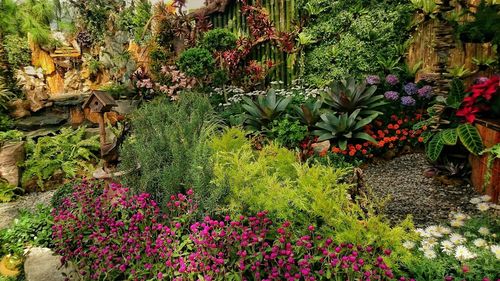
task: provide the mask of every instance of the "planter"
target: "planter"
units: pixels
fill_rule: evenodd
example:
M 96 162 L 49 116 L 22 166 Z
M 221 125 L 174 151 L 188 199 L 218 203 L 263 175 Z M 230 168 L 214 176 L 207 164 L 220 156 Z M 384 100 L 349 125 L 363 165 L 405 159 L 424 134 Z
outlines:
M 488 155 L 479 156 L 471 155 L 470 157 L 470 161 L 472 168 L 471 180 L 474 187 L 478 192 L 492 196 L 492 202 L 499 203 L 500 185 L 500 159 L 495 159 L 490 172 L 491 176 L 489 183 L 485 183 L 485 176 L 488 172 L 487 164 L 488 160 Z M 495 121 L 482 119 L 478 119 L 475 124 L 482 138 L 484 145 L 488 148 L 500 142 L 500 121 L 496 120 Z

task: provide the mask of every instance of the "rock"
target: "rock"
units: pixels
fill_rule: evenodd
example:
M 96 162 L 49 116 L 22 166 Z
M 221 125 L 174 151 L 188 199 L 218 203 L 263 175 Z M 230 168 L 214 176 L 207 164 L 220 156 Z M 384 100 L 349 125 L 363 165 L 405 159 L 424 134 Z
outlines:
M 66 122 L 67 117 L 62 114 L 44 114 L 46 115 L 33 116 L 22 119 L 16 121 L 15 124 L 17 128 L 22 130 L 29 131 L 35 130 L 47 126 L 53 126 L 60 125 Z
M 314 150 L 316 153 L 319 153 L 327 151 L 330 147 L 330 142 L 328 141 L 322 141 L 324 142 L 315 143 L 311 145 L 311 146 Z
M 29 111 L 30 107 L 30 103 L 27 101 L 19 99 L 17 99 L 10 102 L 9 102 L 8 106 L 10 110 L 10 116 L 16 119 L 26 117 L 31 115 L 31 112 Z
M 131 113 L 132 112 L 138 107 L 139 103 L 139 101 L 137 100 L 117 100 L 115 101 L 117 105 L 118 106 L 113 107 L 113 109 L 112 110 L 122 115 L 126 115 Z
M 29 250 L 24 266 L 25 276 L 27 281 L 56 281 L 75 280 L 79 280 L 76 268 L 70 265 L 65 267 L 60 263 L 61 256 L 55 255 L 51 249 L 36 247 Z
M 85 115 L 83 111 L 80 107 L 72 107 L 74 108 L 70 108 L 70 124 L 74 127 L 76 127 L 82 124 L 85 120 Z
M 8 228 L 11 224 L 14 219 L 18 216 L 19 212 L 19 211 L 15 206 L 15 205 L 8 203 L 4 203 L 0 204 L 0 217 L 2 218 L 0 221 L 0 230 L 3 229 Z
M 9 226 L 19 214 L 20 210 L 26 210 L 32 212 L 36 211 L 38 205 L 50 205 L 51 200 L 55 192 L 56 191 L 49 191 L 45 192 L 36 192 L 27 194 L 18 198 L 14 201 L 6 203 L 0 203 L 0 230 L 9 227 Z
M 11 185 L 15 186 L 19 186 L 20 173 L 20 169 L 18 164 L 24 162 L 25 154 L 24 142 L 17 142 L 13 143 L 8 143 L 0 148 L 0 177 L 6 180 Z

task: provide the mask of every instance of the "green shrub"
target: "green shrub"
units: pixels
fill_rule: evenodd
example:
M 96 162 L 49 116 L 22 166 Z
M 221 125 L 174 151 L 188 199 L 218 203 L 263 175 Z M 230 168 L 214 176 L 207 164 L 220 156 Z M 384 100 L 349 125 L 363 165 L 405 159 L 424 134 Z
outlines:
M 0 178 L 0 203 L 4 203 L 12 201 L 16 196 L 16 192 L 20 190 L 19 188 L 10 184 L 5 180 L 2 178 Z
M 205 33 L 203 37 L 202 44 L 203 47 L 211 51 L 223 51 L 235 48 L 236 44 L 237 38 L 235 34 L 226 29 L 216 28 Z
M 297 147 L 301 141 L 305 139 L 308 134 L 308 127 L 302 124 L 297 120 L 292 120 L 286 116 L 284 119 L 278 120 L 273 121 L 270 131 L 270 138 L 275 140 L 280 144 L 286 147 L 291 148 Z
M 215 63 L 214 59 L 208 50 L 203 48 L 190 48 L 185 51 L 181 54 L 177 64 L 178 64 L 180 70 L 190 77 L 201 78 L 208 75 L 213 71 Z
M 136 192 L 148 192 L 161 204 L 165 203 L 171 195 L 185 191 L 191 188 L 196 191 L 204 203 L 208 204 L 209 198 L 208 188 L 212 175 L 210 161 L 210 151 L 207 145 L 206 141 L 216 128 L 216 120 L 214 112 L 207 98 L 201 94 L 191 93 L 182 93 L 179 101 L 172 103 L 164 99 L 159 99 L 145 105 L 132 116 L 132 126 L 133 134 L 123 145 L 121 151 L 122 160 L 121 169 L 132 171 L 124 177 L 124 183 Z
M 19 69 L 24 66 L 27 66 L 31 64 L 31 51 L 29 47 L 28 42 L 26 38 L 15 35 L 6 35 L 3 43 L 6 53 L 7 57 L 7 61 L 12 69 Z
M 244 133 L 236 131 L 239 129 L 230 129 L 226 134 L 213 140 L 214 159 L 214 183 L 217 188 L 230 190 L 230 194 L 226 201 L 233 210 L 256 212 L 260 210 L 268 210 L 271 217 L 293 221 L 302 225 L 307 225 L 317 221 L 333 227 L 343 224 L 342 220 L 353 215 L 354 206 L 347 198 L 347 192 L 350 186 L 342 180 L 349 174 L 349 169 L 334 169 L 330 167 L 319 165 L 310 166 L 306 164 L 298 162 L 295 153 L 286 149 L 273 144 L 265 147 L 260 151 L 253 151 L 250 141 L 244 139 Z
M 15 220 L 13 225 L 7 229 L 0 230 L 0 252 L 13 254 L 22 256 L 25 248 L 29 246 L 36 247 L 38 246 L 43 247 L 52 247 L 52 231 L 53 219 L 51 215 L 51 208 L 43 205 L 38 205 L 36 211 L 32 212 L 26 211 L 21 211 L 19 218 Z
M 35 178 L 39 187 L 44 188 L 44 182 L 51 179 L 56 173 L 61 172 L 65 178 L 72 178 L 78 175 L 89 173 L 93 170 L 93 166 L 90 162 L 98 159 L 95 154 L 99 149 L 98 135 L 85 140 L 85 128 L 82 127 L 76 130 L 69 128 L 65 128 L 61 129 L 60 134 L 53 136 L 40 137 L 36 142 L 32 139 L 28 140 L 26 147 L 27 158 L 24 164 L 25 170 L 22 177 L 23 184 Z
M 401 62 L 401 48 L 409 36 L 412 6 L 405 1 L 372 1 L 356 0 L 348 1 L 304 0 L 298 5 L 303 14 L 309 16 L 302 33 L 309 38 L 312 43 L 305 46 L 305 81 L 313 85 L 324 86 L 337 79 L 347 77 L 379 72 L 383 70 L 382 66 L 377 62 L 379 57 L 396 57 Z
M 9 130 L 7 131 L 0 131 L 0 147 L 4 142 L 11 141 L 20 141 L 24 137 L 24 133 L 20 132 L 22 131 L 14 130 Z

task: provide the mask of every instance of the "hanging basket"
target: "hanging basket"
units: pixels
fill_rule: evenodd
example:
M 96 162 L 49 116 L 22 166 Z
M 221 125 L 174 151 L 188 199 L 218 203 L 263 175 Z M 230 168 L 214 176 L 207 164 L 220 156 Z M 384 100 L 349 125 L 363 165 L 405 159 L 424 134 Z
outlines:
M 500 185 L 500 159 L 495 159 L 490 171 L 488 168 L 488 154 L 484 155 L 480 156 L 470 155 L 470 161 L 472 168 L 471 180 L 474 187 L 478 192 L 492 196 L 492 202 L 499 203 Z M 500 120 L 494 120 L 476 119 L 475 125 L 479 132 L 486 148 L 491 147 L 500 142 Z M 486 182 L 486 176 L 489 172 L 490 176 L 489 182 Z

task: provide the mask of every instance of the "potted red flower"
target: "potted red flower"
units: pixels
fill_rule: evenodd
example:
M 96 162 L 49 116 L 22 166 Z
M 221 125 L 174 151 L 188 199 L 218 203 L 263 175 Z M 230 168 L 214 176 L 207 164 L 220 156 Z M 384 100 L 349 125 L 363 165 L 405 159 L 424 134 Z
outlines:
M 474 123 L 480 134 L 484 144 L 487 149 L 500 142 L 500 75 L 496 75 L 490 78 L 481 78 L 473 85 L 466 90 L 466 95 L 463 100 L 461 107 L 457 112 L 457 116 L 464 117 L 467 122 Z M 483 192 L 491 196 L 494 202 L 498 202 L 500 190 L 500 159 L 496 159 L 492 166 L 490 172 L 487 164 L 489 155 L 485 153 L 481 156 L 470 155 L 470 159 L 472 168 L 472 182 L 477 191 Z M 485 181 L 485 175 L 489 173 L 492 175 L 488 182 Z

